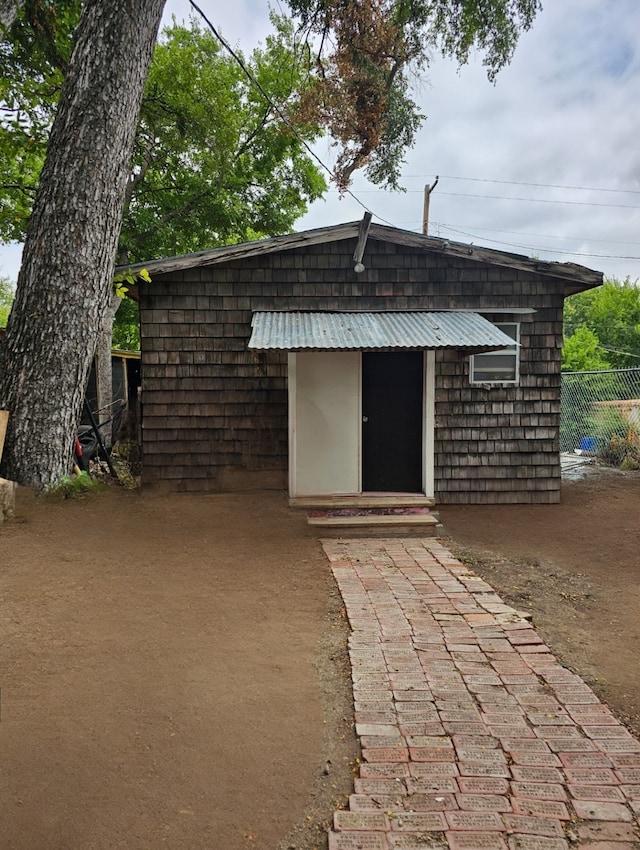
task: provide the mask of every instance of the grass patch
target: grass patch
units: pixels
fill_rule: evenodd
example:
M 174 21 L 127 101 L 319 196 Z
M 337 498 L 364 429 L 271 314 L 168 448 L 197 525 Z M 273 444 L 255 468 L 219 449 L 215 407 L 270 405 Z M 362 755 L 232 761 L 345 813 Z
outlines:
M 57 483 L 48 488 L 45 495 L 49 497 L 69 499 L 81 498 L 93 493 L 102 491 L 106 486 L 102 483 L 89 475 L 85 470 L 78 474 L 64 477 L 60 479 Z

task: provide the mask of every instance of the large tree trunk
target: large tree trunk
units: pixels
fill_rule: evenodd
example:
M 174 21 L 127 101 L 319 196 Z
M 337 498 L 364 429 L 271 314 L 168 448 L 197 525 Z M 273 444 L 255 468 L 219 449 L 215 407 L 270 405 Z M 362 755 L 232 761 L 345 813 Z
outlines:
M 24 0 L 0 0 L 0 32 L 3 28 L 8 30 L 14 23 L 20 10 L 24 4 Z
M 26 240 L 15 300 L 4 344 L 0 405 L 11 412 L 3 463 L 6 476 L 28 486 L 45 489 L 69 471 L 73 439 L 93 354 L 111 299 L 112 278 L 135 131 L 143 89 L 165 0 L 87 0 L 84 5 L 67 76 L 64 84 Z

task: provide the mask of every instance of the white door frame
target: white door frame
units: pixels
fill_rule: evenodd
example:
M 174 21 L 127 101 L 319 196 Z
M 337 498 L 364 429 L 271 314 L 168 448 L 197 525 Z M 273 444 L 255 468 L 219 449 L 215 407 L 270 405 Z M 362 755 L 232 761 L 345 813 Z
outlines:
M 423 492 L 428 497 L 434 498 L 434 472 L 435 468 L 434 447 L 435 412 L 435 350 L 424 351 L 423 387 L 423 432 L 422 477 Z M 297 382 L 298 378 L 297 357 L 296 352 L 288 352 L 288 397 L 289 493 L 291 499 L 301 495 L 324 496 L 335 495 L 331 493 L 299 493 L 298 470 L 298 450 L 297 441 L 299 437 L 298 407 L 299 397 Z M 353 416 L 357 415 L 358 421 L 354 424 L 361 436 L 362 408 L 361 367 L 361 351 L 357 360 L 359 394 L 357 404 L 352 412 Z M 361 437 L 359 437 L 356 450 L 351 444 L 351 451 L 356 451 L 358 468 L 357 483 L 358 490 L 362 493 Z M 306 352 L 320 357 L 328 352 Z M 351 454 L 349 462 L 354 462 Z

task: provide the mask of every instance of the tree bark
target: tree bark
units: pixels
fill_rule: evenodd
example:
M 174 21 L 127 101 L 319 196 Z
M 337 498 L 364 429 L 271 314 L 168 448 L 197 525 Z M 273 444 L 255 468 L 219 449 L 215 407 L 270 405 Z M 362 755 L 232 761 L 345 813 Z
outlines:
M 0 0 L 0 31 L 3 29 L 9 30 L 17 18 L 19 12 L 24 4 L 24 0 Z
M 51 486 L 70 470 L 73 435 L 78 421 L 91 361 L 112 297 L 112 279 L 135 132 L 144 85 L 165 0 L 86 0 L 76 34 L 76 41 L 49 142 L 48 152 L 28 229 L 14 303 L 2 353 L 0 405 L 11 412 L 3 462 L 6 477 L 39 489 Z

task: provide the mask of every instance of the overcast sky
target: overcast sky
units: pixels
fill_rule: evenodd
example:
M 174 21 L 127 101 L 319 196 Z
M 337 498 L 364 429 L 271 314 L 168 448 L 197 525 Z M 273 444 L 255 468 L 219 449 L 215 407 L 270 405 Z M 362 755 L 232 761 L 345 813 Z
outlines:
M 424 185 L 441 177 L 431 199 L 430 234 L 551 260 L 574 262 L 602 271 L 608 276 L 640 278 L 640 2 L 633 0 L 547 0 L 531 31 L 522 36 L 512 64 L 500 73 L 494 86 L 488 82 L 479 59 L 459 71 L 453 61 L 435 58 L 416 94 L 427 117 L 403 170 L 404 194 L 381 191 L 356 174 L 351 191 L 375 215 L 373 220 L 420 232 Z M 200 6 L 231 43 L 248 52 L 269 30 L 267 3 L 243 0 L 225 4 L 217 0 L 200 0 Z M 340 199 L 332 188 L 295 226 L 298 230 L 360 219 L 364 208 L 349 196 Z M 16 278 L 20 252 L 0 245 L 0 274 Z M 186 0 L 169 0 L 166 11 L 182 20 L 190 13 Z M 330 145 L 322 142 L 314 149 L 327 165 L 332 164 Z

